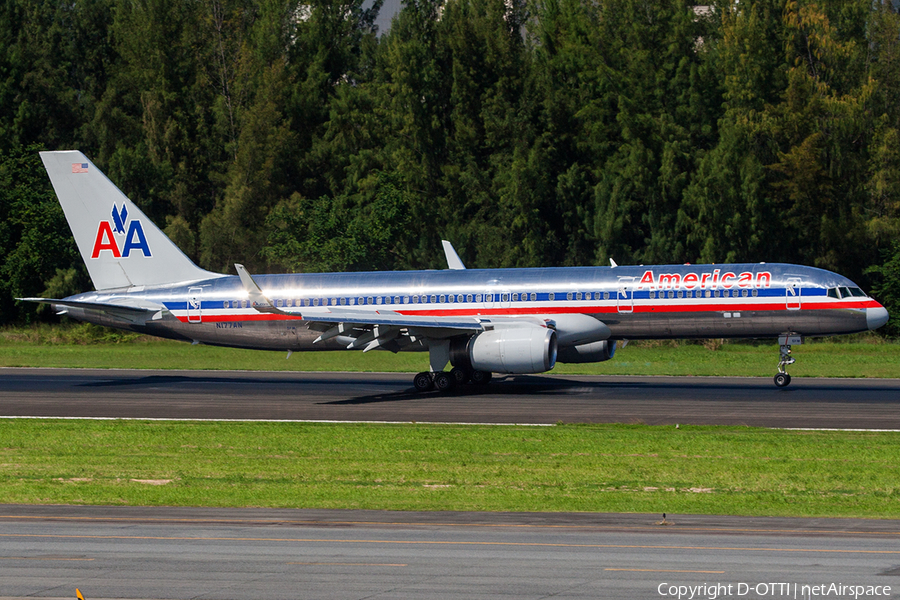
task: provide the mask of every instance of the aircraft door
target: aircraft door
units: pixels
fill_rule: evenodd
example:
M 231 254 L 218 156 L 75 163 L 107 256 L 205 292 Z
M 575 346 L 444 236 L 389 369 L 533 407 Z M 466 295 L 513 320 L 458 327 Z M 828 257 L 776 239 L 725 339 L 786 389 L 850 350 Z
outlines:
M 483 296 L 484 307 L 488 309 L 493 308 L 496 294 L 496 290 L 492 289 L 488 289 Z
M 801 306 L 801 279 L 798 277 L 789 277 L 786 282 L 786 306 L 787 310 L 800 310 Z
M 632 313 L 634 308 L 633 299 L 634 277 L 620 277 L 618 282 L 617 301 L 617 311 L 620 313 Z
M 200 287 L 191 287 L 189 290 L 187 306 L 187 315 L 189 323 L 202 323 L 202 292 L 204 290 Z

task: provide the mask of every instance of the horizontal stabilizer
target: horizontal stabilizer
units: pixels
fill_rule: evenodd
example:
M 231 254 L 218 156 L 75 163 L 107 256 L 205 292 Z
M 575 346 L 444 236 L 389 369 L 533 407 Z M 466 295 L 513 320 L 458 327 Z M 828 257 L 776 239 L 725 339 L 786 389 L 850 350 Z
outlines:
M 28 298 L 16 298 L 19 300 L 47 304 L 59 307 L 98 311 L 113 317 L 132 323 L 143 323 L 149 320 L 159 320 L 167 309 L 164 305 L 152 302 L 142 298 L 114 297 L 108 301 L 100 302 L 77 301 L 46 298 L 40 298 L 30 297 Z

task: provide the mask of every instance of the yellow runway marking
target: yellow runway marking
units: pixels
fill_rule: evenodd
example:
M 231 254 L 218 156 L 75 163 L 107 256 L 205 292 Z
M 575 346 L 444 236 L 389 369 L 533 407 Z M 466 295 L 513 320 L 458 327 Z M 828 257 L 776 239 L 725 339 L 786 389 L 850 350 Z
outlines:
M 669 550 L 742 551 L 799 553 L 900 555 L 900 550 L 817 549 L 813 548 L 728 547 L 708 546 L 650 545 L 552 543 L 537 542 L 470 541 L 353 539 L 303 538 L 228 537 L 137 536 L 111 535 L 70 535 L 48 534 L 0 534 L 0 538 L 35 538 L 100 540 L 104 539 L 119 540 L 185 541 L 192 542 L 203 541 L 222 542 L 226 541 L 249 542 L 310 543 L 356 544 L 473 546 L 534 547 L 611 549 L 652 549 Z
M 688 573 L 711 574 L 724 574 L 726 571 L 687 570 L 669 570 L 647 569 L 621 568 L 606 568 L 605 571 L 617 571 L 640 572 L 650 572 L 673 573 Z

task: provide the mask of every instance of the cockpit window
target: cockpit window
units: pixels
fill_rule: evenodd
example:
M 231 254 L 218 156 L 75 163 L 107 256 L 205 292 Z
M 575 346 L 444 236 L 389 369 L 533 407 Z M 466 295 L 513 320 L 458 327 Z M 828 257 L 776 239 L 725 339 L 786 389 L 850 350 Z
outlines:
M 840 296 L 838 292 L 837 288 L 829 288 L 827 291 L 827 296 L 831 298 L 840 299 Z
M 859 288 L 853 287 L 854 288 L 849 288 L 850 294 L 855 297 L 866 297 L 866 295 L 864 291 Z
M 850 291 L 848 287 L 839 287 L 842 298 L 849 298 L 851 295 Z

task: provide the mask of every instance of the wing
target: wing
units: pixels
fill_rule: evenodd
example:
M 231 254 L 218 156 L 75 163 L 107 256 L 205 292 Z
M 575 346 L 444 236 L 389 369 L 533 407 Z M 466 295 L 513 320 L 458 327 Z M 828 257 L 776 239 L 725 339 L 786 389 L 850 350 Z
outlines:
M 236 268 L 249 297 L 251 306 L 260 312 L 298 316 L 310 323 L 310 328 L 321 332 L 315 343 L 339 337 L 352 338 L 346 349 L 361 349 L 365 352 L 379 347 L 397 352 L 401 346 L 400 342 L 413 343 L 423 339 L 444 339 L 456 336 L 480 332 L 495 327 L 491 319 L 476 317 L 411 316 L 391 311 L 352 309 L 340 307 L 303 307 L 277 308 L 264 294 L 243 265 L 235 264 Z

